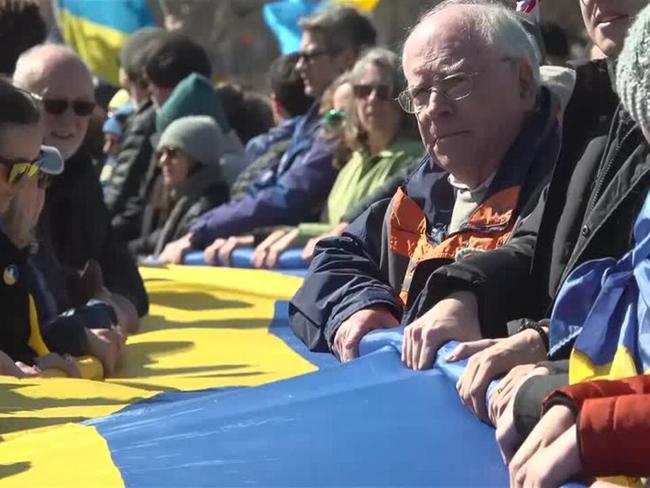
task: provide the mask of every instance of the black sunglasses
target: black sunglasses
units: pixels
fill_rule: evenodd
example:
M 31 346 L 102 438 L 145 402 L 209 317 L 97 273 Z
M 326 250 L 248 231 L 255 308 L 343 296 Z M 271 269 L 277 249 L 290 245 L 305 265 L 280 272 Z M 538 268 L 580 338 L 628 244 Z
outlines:
M 353 86 L 353 93 L 356 98 L 361 98 L 365 99 L 369 97 L 373 91 L 380 100 L 386 101 L 392 98 L 392 92 L 391 88 L 387 85 L 380 85 L 361 84 Z
M 318 57 L 325 55 L 332 55 L 337 54 L 341 50 L 324 49 L 319 50 L 309 51 L 301 51 L 296 53 L 297 61 L 303 60 L 304 63 L 308 64 L 314 61 Z
M 77 116 L 89 116 L 93 111 L 96 104 L 93 102 L 77 100 L 73 101 L 69 101 L 64 99 L 52 99 L 44 98 L 42 102 L 45 111 L 50 114 L 55 115 L 62 115 L 70 105 Z

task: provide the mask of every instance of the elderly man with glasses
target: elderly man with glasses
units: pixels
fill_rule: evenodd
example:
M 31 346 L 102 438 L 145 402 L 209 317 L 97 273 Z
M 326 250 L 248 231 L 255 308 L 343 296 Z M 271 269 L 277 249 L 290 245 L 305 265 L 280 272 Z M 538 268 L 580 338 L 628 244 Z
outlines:
M 18 60 L 13 77 L 14 84 L 39 96 L 42 104 L 45 143 L 58 149 L 66 162 L 64 173 L 54 178 L 47 191 L 43 212 L 39 221 L 39 240 L 43 247 L 51 248 L 61 263 L 83 276 L 79 299 L 82 303 L 94 297 L 93 293 L 99 292 L 114 304 L 125 332 L 132 332 L 138 326 L 138 317 L 147 313 L 148 299 L 135 263 L 125 246 L 114 236 L 99 180 L 90 157 L 79 150 L 88 130 L 89 119 L 95 108 L 93 78 L 88 68 L 76 53 L 65 47 L 57 45 L 39 45 L 23 53 Z
M 428 156 L 390 200 L 379 202 L 352 223 L 344 235 L 319 242 L 308 276 L 289 307 L 292 330 L 314 351 L 331 351 L 344 362 L 357 356 L 359 340 L 371 330 L 425 322 L 431 328 L 415 327 L 421 334 L 440 324 L 455 330 L 455 339 L 470 340 L 482 337 L 477 319 L 464 321 L 479 307 L 472 292 L 451 290 L 445 285 L 453 280 L 457 262 L 470 263 L 475 256 L 506 243 L 518 220 L 532 210 L 558 154 L 560 142 L 556 102 L 539 81 L 540 54 L 511 9 L 485 2 L 452 0 L 442 3 L 423 16 L 404 44 L 403 67 L 409 88 L 397 97 L 404 110 L 415 115 Z M 407 335 L 402 357 L 407 366 L 417 369 L 430 366 L 435 352 Z M 433 299 L 436 305 L 418 318 L 414 305 L 424 298 Z

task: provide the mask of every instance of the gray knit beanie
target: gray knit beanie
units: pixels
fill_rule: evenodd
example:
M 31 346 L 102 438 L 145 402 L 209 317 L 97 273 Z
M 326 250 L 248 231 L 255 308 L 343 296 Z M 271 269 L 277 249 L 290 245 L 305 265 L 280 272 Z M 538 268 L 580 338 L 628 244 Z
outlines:
M 195 161 L 208 165 L 220 166 L 223 153 L 224 144 L 222 131 L 212 117 L 206 116 L 188 116 L 177 119 L 168 125 L 162 134 L 157 146 L 159 150 L 165 147 L 175 147 L 181 150 Z
M 630 29 L 627 36 L 624 47 L 618 59 L 616 70 L 616 78 L 617 92 L 625 108 L 636 122 L 646 129 L 650 129 L 650 6 L 643 9 Z

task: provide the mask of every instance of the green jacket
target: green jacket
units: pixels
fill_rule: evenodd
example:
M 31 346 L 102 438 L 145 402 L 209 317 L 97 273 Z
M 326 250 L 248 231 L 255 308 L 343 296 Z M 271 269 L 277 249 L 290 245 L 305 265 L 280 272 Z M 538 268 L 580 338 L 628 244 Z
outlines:
M 350 159 L 338 174 L 328 198 L 325 217 L 322 223 L 304 223 L 299 226 L 300 232 L 300 243 L 329 231 L 339 223 L 342 216 L 365 196 L 372 193 L 394 174 L 411 164 L 413 160 L 421 157 L 424 151 L 422 144 L 419 140 L 399 139 L 386 148 L 375 155 L 371 155 L 366 152 L 355 151 Z

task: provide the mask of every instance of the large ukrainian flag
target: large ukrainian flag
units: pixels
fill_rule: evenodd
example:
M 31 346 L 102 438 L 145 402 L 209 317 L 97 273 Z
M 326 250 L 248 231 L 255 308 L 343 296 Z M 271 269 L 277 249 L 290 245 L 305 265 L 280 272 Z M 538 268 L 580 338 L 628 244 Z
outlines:
M 57 8 L 60 28 L 66 43 L 76 51 L 89 66 L 95 75 L 113 84 L 118 85 L 118 54 L 124 43 L 131 33 L 143 27 L 155 25 L 155 21 L 147 0 L 57 0 Z
M 454 385 L 439 368 L 421 373 L 406 369 L 401 363 L 399 348 L 375 339 L 364 358 L 342 365 L 331 355 L 310 353 L 288 328 L 287 302 L 301 283 L 300 278 L 267 271 L 192 266 L 142 268 L 142 272 L 152 305 L 139 333 L 129 337 L 124 365 L 115 377 L 102 381 L 59 378 L 18 379 L 0 376 L 0 487 L 51 486 L 71 487 L 288 486 L 505 486 L 508 479 L 490 428 L 472 417 L 459 401 Z

